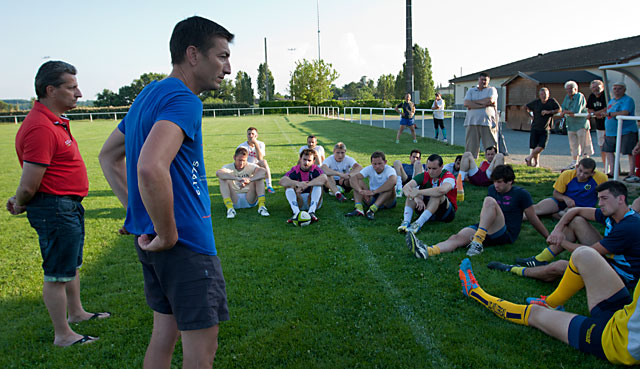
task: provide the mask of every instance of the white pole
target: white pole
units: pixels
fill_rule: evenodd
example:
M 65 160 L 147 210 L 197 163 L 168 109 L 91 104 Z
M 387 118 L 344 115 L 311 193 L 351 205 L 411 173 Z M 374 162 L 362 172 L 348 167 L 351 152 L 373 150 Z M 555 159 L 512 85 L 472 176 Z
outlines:
M 287 112 L 287 116 L 289 116 L 289 109 L 287 106 L 286 110 Z
M 89 116 L 90 114 L 90 121 L 93 122 L 92 115 L 90 112 Z
M 450 137 L 450 144 L 453 145 L 454 141 L 454 128 L 455 112 L 452 112 L 451 115 L 451 120 Z
M 114 121 L 117 121 L 117 113 L 114 113 Z
M 422 134 L 421 134 L 423 138 L 425 137 L 424 134 L 425 115 L 425 113 L 423 109 L 422 112 L 422 125 L 421 130 Z
M 618 180 L 619 173 L 620 167 L 620 158 L 621 144 L 622 128 L 623 122 L 622 118 L 617 117 L 617 127 L 616 146 L 614 166 L 614 175 L 613 180 Z M 633 173 L 629 173 L 629 175 L 634 175 Z
M 359 114 L 360 118 L 358 119 L 360 119 L 359 124 L 362 124 L 362 109 L 360 106 L 359 110 Z
M 386 110 L 387 109 L 383 108 L 383 128 L 386 128 Z
M 372 110 L 370 107 L 369 111 L 370 109 L 370 126 L 372 126 Z

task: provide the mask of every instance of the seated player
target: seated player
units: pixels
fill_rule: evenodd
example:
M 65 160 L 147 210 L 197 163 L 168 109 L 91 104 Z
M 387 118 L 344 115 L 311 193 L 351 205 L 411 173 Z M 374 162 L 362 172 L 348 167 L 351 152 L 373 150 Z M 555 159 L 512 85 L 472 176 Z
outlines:
M 403 191 L 407 198 L 405 202 L 404 213 L 404 219 L 400 226 L 397 228 L 399 232 L 409 232 L 416 234 L 427 221 L 440 221 L 448 223 L 454 220 L 457 207 L 456 199 L 457 195 L 457 191 L 455 187 L 455 178 L 452 173 L 443 168 L 443 161 L 441 155 L 433 154 L 427 158 L 427 171 L 417 175 L 404 186 Z M 410 223 L 415 209 L 421 214 L 414 223 Z
M 421 151 L 417 149 L 413 149 L 410 154 L 410 163 L 408 164 L 403 163 L 399 160 L 394 161 L 393 166 L 396 173 L 396 197 L 402 197 L 403 192 L 402 190 L 403 186 L 407 184 L 413 177 L 419 174 L 424 172 L 427 165 L 421 164 Z
M 396 181 L 396 174 L 393 168 L 387 164 L 385 153 L 378 151 L 371 154 L 371 164 L 363 169 L 358 173 L 351 177 L 350 183 L 354 191 L 355 210 L 344 215 L 348 217 L 355 216 L 365 216 L 363 203 L 370 206 L 365 215 L 370 220 L 374 220 L 376 212 L 381 209 L 392 208 L 396 206 L 396 195 L 394 189 Z M 364 182 L 364 177 L 369 179 L 369 185 Z
M 255 164 L 248 163 L 248 150 L 243 147 L 237 148 L 233 157 L 235 162 L 224 166 L 215 173 L 220 183 L 220 192 L 227 210 L 227 218 L 233 218 L 237 215 L 235 209 L 250 208 L 258 205 L 258 213 L 263 216 L 269 216 L 266 206 L 264 179 L 266 175 L 266 170 Z
M 356 162 L 356 160 L 346 154 L 346 145 L 342 142 L 338 142 L 334 147 L 333 154 L 326 158 L 321 166 L 321 168 L 327 176 L 333 176 L 333 180 L 328 178 L 326 185 L 340 202 L 346 201 L 346 197 L 343 193 L 351 191 L 352 187 L 350 183 L 354 174 L 358 172 L 362 169 L 362 166 Z
M 460 165 L 460 173 L 463 182 L 467 179 L 472 184 L 478 186 L 489 186 L 492 184 L 491 177 L 492 172 L 496 166 L 504 164 L 504 158 L 503 154 L 498 154 L 495 146 L 485 149 L 485 159 L 481 164 L 479 168 L 477 166 L 473 154 L 470 152 L 465 152 L 462 157 Z
M 264 142 L 257 140 L 258 136 L 257 128 L 253 127 L 249 127 L 247 130 L 247 141 L 240 144 L 238 147 L 243 147 L 247 149 L 249 153 L 248 160 L 249 163 L 256 164 L 266 170 L 266 176 L 265 180 L 266 184 L 266 190 L 270 193 L 276 193 L 272 186 L 271 172 L 267 161 L 265 158 L 266 154 Z
M 290 169 L 280 180 L 280 185 L 285 187 L 285 195 L 293 213 L 293 216 L 287 220 L 287 223 L 293 223 L 293 221 L 301 210 L 308 210 L 312 222 L 317 222 L 318 218 L 315 213 L 322 206 L 322 187 L 327 182 L 327 177 L 319 167 L 314 164 L 316 152 L 311 149 L 305 149 L 300 154 L 298 164 Z
M 484 200 L 480 215 L 480 223 L 464 228 L 444 241 L 429 247 L 424 244 L 411 232 L 407 232 L 406 241 L 407 245 L 417 258 L 426 258 L 446 252 L 451 252 L 462 246 L 468 246 L 467 256 L 473 256 L 479 254 L 483 251 L 483 246 L 510 244 L 516 241 L 521 229 L 523 211 L 527 214 L 533 227 L 546 239 L 549 234 L 547 230 L 534 213 L 531 195 L 524 189 L 514 185 L 515 175 L 510 165 L 499 165 L 494 170 L 491 177 L 493 184 L 488 189 L 488 195 Z
M 636 288 L 632 298 L 619 275 L 605 259 L 594 248 L 581 246 L 572 255 L 562 279 L 556 290 L 547 299 L 547 303 L 551 300 L 563 301 L 585 287 L 590 316 L 583 316 L 553 309 L 545 305 L 532 304 L 528 305 L 516 304 L 490 295 L 480 287 L 473 273 L 469 259 L 463 259 L 459 272 L 463 294 L 479 302 L 500 318 L 518 324 L 534 327 L 551 336 L 583 352 L 594 355 L 615 364 L 635 365 L 640 364 L 640 347 L 637 343 L 640 335 L 640 314 L 637 310 L 640 289 Z
M 510 271 L 518 275 L 538 279 L 549 282 L 560 278 L 566 269 L 567 261 L 563 260 L 552 262 L 555 257 L 566 249 L 571 252 L 583 245 L 589 245 L 606 258 L 607 262 L 613 267 L 625 284 L 630 288 L 634 287 L 640 277 L 640 215 L 627 206 L 627 187 L 620 181 L 609 181 L 597 186 L 599 208 L 591 208 L 581 207 L 571 209 L 562 217 L 553 230 L 547 240 L 549 245 L 538 255 L 531 257 L 516 260 L 517 266 L 493 262 L 489 264 L 489 268 L 505 271 Z M 605 231 L 604 238 L 588 221 L 595 221 L 605 225 Z
M 553 197 L 545 199 L 534 205 L 537 216 L 551 215 L 558 218 L 564 214 L 566 209 L 577 207 L 595 207 L 598 199 L 596 188 L 598 185 L 607 181 L 607 175 L 596 170 L 596 162 L 590 158 L 582 158 L 576 169 L 563 171 L 554 184 Z
M 302 146 L 299 150 L 299 154 L 305 149 L 312 149 L 316 152 L 315 161 L 315 165 L 321 166 L 325 159 L 325 149 L 321 146 L 317 145 L 317 138 L 313 135 L 309 135 L 307 138 L 307 145 Z
M 444 167 L 444 169 L 451 173 L 455 177 L 457 177 L 460 171 L 460 165 L 462 157 L 462 155 L 457 155 L 454 161 L 454 162 L 446 164 Z

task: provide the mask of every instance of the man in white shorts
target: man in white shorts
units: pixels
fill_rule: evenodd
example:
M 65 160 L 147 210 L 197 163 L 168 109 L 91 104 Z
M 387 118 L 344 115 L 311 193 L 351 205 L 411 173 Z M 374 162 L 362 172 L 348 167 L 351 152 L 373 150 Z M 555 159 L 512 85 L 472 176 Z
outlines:
M 351 182 L 354 190 L 355 210 L 344 215 L 348 217 L 357 216 L 365 216 L 363 205 L 363 202 L 370 206 L 365 215 L 370 220 L 374 220 L 376 212 L 381 209 L 392 208 L 396 206 L 396 195 L 395 191 L 396 177 L 396 172 L 391 166 L 387 165 L 386 155 L 380 151 L 376 151 L 371 156 L 371 165 L 366 167 L 354 176 Z M 364 177 L 369 179 L 368 186 L 364 181 Z
M 240 144 L 238 147 L 245 147 L 248 151 L 248 163 L 256 164 L 266 170 L 266 176 L 265 180 L 266 186 L 266 190 L 270 193 L 276 193 L 272 186 L 271 179 L 271 172 L 268 164 L 265 158 L 266 154 L 264 142 L 257 140 L 258 136 L 257 128 L 253 127 L 249 127 L 247 130 L 247 141 Z
M 316 152 L 315 161 L 315 165 L 321 166 L 325 159 L 325 151 L 323 147 L 317 145 L 317 138 L 313 135 L 309 135 L 307 138 L 307 145 L 302 146 L 299 150 L 299 154 L 305 149 L 311 149 Z
M 248 158 L 249 154 L 247 149 L 243 147 L 238 147 L 234 155 L 234 162 L 223 166 L 216 174 L 220 182 L 220 192 L 227 211 L 227 218 L 234 218 L 236 214 L 236 209 L 250 208 L 259 205 L 258 209 L 258 213 L 263 216 L 269 216 L 266 206 L 264 179 L 266 175 L 266 170 L 255 164 L 248 163 Z
M 332 155 L 325 159 L 321 167 L 322 171 L 328 176 L 333 176 L 333 181 L 329 177 L 326 185 L 341 203 L 346 200 L 344 193 L 350 191 L 353 187 L 351 184 L 354 175 L 360 171 L 362 167 L 356 160 L 346 154 L 346 145 L 342 142 L 338 142 L 334 147 Z

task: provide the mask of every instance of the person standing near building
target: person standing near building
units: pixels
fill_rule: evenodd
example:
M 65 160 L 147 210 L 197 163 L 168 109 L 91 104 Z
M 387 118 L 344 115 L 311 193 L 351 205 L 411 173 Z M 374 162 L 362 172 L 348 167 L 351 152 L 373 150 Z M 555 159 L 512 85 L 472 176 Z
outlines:
M 440 93 L 436 91 L 435 98 L 432 107 L 433 111 L 434 109 L 433 116 L 435 136 L 435 139 L 438 140 L 439 134 L 439 127 L 442 131 L 443 135 L 443 142 L 447 141 L 447 137 L 446 129 L 444 125 L 444 116 L 445 102 L 442 98 Z
M 600 80 L 593 80 L 590 85 L 591 93 L 587 100 L 587 105 L 586 105 L 592 124 L 596 127 L 597 137 L 597 144 L 600 151 L 603 164 L 605 166 L 604 173 L 608 173 L 613 171 L 613 169 L 609 170 L 606 166 L 607 166 L 606 154 L 603 150 L 605 131 L 605 117 L 597 117 L 606 114 L 607 101 L 604 92 L 604 83 Z M 614 163 L 608 163 L 610 166 Z
M 415 104 L 411 100 L 411 93 L 407 93 L 405 96 L 405 101 L 394 108 L 396 112 L 401 115 L 400 125 L 398 130 L 396 140 L 396 144 L 399 143 L 400 136 L 406 126 L 410 128 L 413 138 L 413 143 L 417 143 L 415 128 L 415 122 L 414 118 L 415 110 Z M 398 110 L 402 108 L 402 111 Z
M 478 85 L 468 90 L 464 99 L 464 106 L 468 109 L 464 124 L 466 132 L 465 141 L 465 152 L 471 152 L 474 158 L 477 158 L 480 150 L 480 142 L 482 139 L 483 150 L 489 147 L 497 147 L 497 126 L 498 122 L 497 107 L 497 101 L 498 95 L 497 90 L 493 87 L 489 86 L 490 78 L 487 73 L 481 72 L 478 78 Z
M 565 169 L 575 169 L 581 156 L 586 157 L 590 157 L 594 153 L 591 141 L 589 129 L 589 123 L 587 119 L 583 117 L 575 117 L 575 114 L 586 113 L 586 100 L 583 94 L 578 91 L 578 84 L 573 81 L 567 81 L 564 86 L 567 93 L 561 106 L 562 110 L 561 115 L 564 117 L 567 129 L 572 161 Z
M 549 91 L 545 86 L 539 90 L 539 98 L 527 104 L 526 109 L 533 117 L 530 134 L 530 148 L 533 151 L 524 160 L 528 166 L 540 167 L 539 158 L 541 153 L 545 148 L 548 142 L 550 128 L 553 121 L 553 116 L 561 110 L 560 106 L 554 98 L 550 98 Z

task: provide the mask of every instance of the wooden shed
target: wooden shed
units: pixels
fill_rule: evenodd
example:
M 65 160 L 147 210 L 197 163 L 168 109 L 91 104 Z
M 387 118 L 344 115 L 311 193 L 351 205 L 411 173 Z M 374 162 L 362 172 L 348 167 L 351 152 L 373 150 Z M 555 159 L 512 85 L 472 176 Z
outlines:
M 520 72 L 505 81 L 502 85 L 506 89 L 505 118 L 508 127 L 512 129 L 530 131 L 530 118 L 524 105 L 538 98 L 538 92 L 540 88 L 545 87 L 549 89 L 551 98 L 555 98 L 561 105 L 566 93 L 564 87 L 564 83 L 570 80 L 575 81 L 578 85 L 578 90 L 587 98 L 591 94 L 590 87 L 590 81 L 601 78 L 597 75 L 586 71 L 552 71 L 548 72 L 539 72 L 528 74 Z

